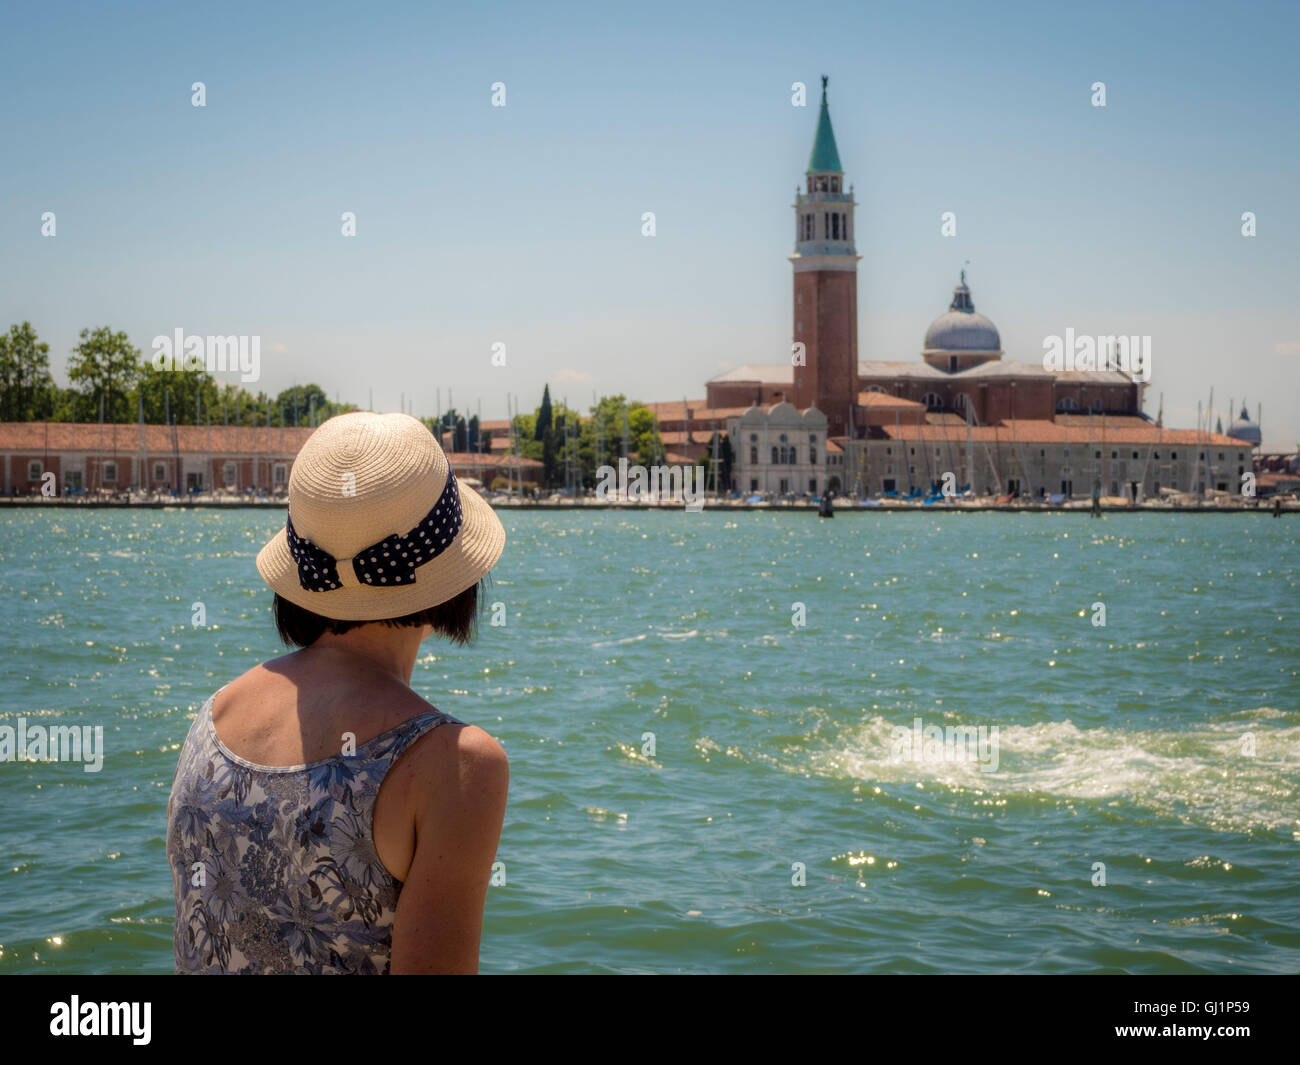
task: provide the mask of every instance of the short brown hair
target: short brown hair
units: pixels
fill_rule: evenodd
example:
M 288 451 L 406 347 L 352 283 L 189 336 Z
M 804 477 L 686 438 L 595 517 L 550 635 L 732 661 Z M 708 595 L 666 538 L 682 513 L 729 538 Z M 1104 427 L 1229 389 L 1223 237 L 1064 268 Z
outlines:
M 287 646 L 310 647 L 323 633 L 341 634 L 366 624 L 382 624 L 392 627 L 413 627 L 432 626 L 435 634 L 443 636 L 457 644 L 466 644 L 476 631 L 479 609 L 479 592 L 485 581 L 481 580 L 453 598 L 433 607 L 399 617 L 370 622 L 338 620 L 319 615 L 276 594 L 272 606 L 275 623 L 281 639 Z

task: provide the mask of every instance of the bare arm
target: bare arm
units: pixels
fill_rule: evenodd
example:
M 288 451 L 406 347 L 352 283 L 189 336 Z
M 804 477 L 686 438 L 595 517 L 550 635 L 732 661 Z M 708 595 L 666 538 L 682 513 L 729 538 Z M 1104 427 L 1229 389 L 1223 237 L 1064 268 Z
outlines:
M 508 762 L 504 751 L 487 733 L 475 727 L 442 726 L 428 738 L 438 738 L 422 761 L 416 804 L 415 851 L 397 906 L 392 937 L 391 973 L 477 973 L 483 911 L 504 818 L 509 778 Z

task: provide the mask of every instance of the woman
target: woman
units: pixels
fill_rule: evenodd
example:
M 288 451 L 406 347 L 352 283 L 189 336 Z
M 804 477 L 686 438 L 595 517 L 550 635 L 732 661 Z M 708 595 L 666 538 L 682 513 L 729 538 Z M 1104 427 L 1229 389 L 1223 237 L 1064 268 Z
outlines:
M 256 667 L 219 690 L 203 705 L 186 738 L 169 802 L 167 844 L 177 903 L 174 943 L 176 970 L 183 973 L 395 973 L 476 971 L 484 903 L 504 816 L 508 778 L 507 756 L 489 735 L 433 708 L 408 686 L 420 643 L 434 632 L 463 644 L 475 626 L 480 582 L 503 552 L 504 530 L 491 508 L 472 490 L 460 491 L 439 444 L 425 426 L 405 414 L 352 413 L 329 419 L 308 439 L 291 470 L 287 525 L 257 555 L 258 572 L 275 593 L 273 611 L 281 637 L 301 649 Z

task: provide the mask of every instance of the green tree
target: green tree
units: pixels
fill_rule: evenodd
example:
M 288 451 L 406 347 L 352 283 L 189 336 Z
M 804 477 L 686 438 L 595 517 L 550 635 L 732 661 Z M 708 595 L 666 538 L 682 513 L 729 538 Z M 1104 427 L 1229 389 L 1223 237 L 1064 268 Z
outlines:
M 130 410 L 137 418 L 142 406 L 144 422 L 151 424 L 165 424 L 168 408 L 176 423 L 184 425 L 205 424 L 211 419 L 219 421 L 219 388 L 213 377 L 203 370 L 158 370 L 146 362 L 130 399 Z
M 734 456 L 729 436 L 725 433 L 715 431 L 712 435 L 705 454 L 700 461 L 706 470 L 705 483 L 710 491 L 726 492 L 730 490 L 732 470 L 734 462 Z M 716 474 L 714 462 L 716 448 Z
M 452 409 L 437 417 L 430 416 L 420 419 L 436 436 L 441 428 L 440 438 L 445 451 L 461 453 L 470 451 L 470 426 L 478 424 L 476 417 L 467 423 L 465 417 Z
M 8 333 L 0 336 L 0 421 L 31 421 L 52 419 L 58 400 L 58 391 L 49 372 L 48 344 L 38 341 L 36 332 L 28 321 L 12 326 Z
M 549 392 L 549 385 L 545 385 L 542 399 L 536 419 L 534 439 L 545 441 L 547 435 L 552 431 L 553 419 L 552 404 Z
M 646 467 L 662 463 L 665 451 L 659 432 L 657 418 L 651 409 L 638 403 L 628 406 L 628 421 L 632 444 L 638 463 Z
M 101 401 L 105 421 L 116 423 L 133 420 L 135 412 L 130 410 L 129 400 L 142 372 L 140 353 L 131 343 L 126 332 L 113 332 L 110 327 L 104 326 L 93 330 L 83 329 L 80 334 L 80 342 L 73 350 L 68 365 L 68 376 L 85 402 L 78 405 L 78 420 L 93 421 L 98 419 Z
M 313 427 L 336 415 L 357 409 L 356 405 L 331 402 L 324 390 L 314 382 L 301 385 L 296 385 L 283 391 L 271 401 L 273 424 L 280 425 L 282 416 L 285 426 Z

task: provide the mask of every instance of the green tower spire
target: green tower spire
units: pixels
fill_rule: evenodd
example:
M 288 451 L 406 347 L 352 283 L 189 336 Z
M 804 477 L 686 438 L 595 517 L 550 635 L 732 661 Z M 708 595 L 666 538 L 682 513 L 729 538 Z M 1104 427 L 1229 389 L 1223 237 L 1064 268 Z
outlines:
M 828 76 L 822 76 L 822 96 L 818 123 L 813 147 L 807 172 L 842 172 L 828 109 L 827 96 Z

